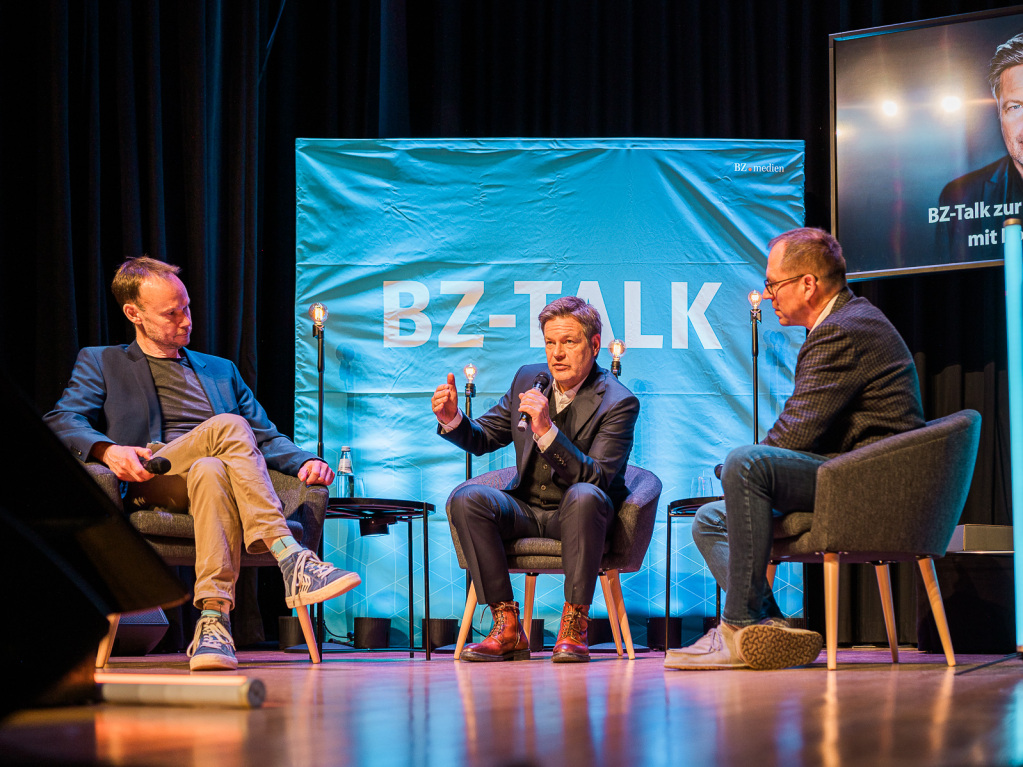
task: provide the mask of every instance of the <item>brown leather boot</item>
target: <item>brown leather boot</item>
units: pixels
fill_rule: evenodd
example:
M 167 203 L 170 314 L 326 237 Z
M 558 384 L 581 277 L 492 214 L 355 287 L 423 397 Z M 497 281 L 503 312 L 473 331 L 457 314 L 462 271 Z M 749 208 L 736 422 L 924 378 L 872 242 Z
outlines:
M 574 605 L 566 602 L 563 609 L 559 633 L 552 657 L 554 663 L 589 662 L 589 653 L 587 636 L 588 630 L 588 615 L 589 605 Z
M 481 642 L 464 647 L 459 660 L 492 662 L 495 661 L 514 661 L 530 659 L 529 643 L 519 620 L 519 607 L 517 602 L 510 601 L 490 604 L 494 624 L 488 636 Z

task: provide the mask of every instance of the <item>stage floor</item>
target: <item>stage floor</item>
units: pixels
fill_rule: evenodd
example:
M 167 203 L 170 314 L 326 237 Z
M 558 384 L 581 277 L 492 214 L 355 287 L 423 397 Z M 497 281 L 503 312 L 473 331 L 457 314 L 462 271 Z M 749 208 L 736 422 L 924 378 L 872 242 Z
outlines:
M 18 712 L 0 730 L 0 763 L 56 763 L 244 767 L 267 765 L 528 765 L 564 767 L 610 765 L 994 765 L 1023 763 L 1023 663 L 1017 658 L 979 668 L 1003 656 L 958 656 L 958 667 L 946 668 L 943 657 L 903 648 L 900 665 L 892 666 L 888 649 L 840 650 L 838 671 L 827 672 L 823 653 L 813 666 L 783 671 L 665 672 L 662 653 L 640 654 L 633 663 L 604 653 L 588 664 L 554 666 L 545 652 L 528 662 L 488 664 L 455 663 L 450 654 L 410 659 L 407 653 L 352 653 L 330 656 L 317 668 L 302 656 L 277 652 L 241 652 L 239 673 L 265 682 L 267 702 L 258 710 L 104 705 Z M 114 658 L 108 671 L 188 675 L 185 656 L 165 655 L 142 658 Z

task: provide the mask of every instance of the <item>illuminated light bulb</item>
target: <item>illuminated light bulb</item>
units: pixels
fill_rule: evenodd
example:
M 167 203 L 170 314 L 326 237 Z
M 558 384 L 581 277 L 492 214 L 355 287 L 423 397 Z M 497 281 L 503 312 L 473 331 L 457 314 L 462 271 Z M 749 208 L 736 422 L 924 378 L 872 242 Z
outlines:
M 624 342 L 618 339 L 613 339 L 608 346 L 608 350 L 615 361 L 620 360 L 626 350 L 626 346 Z
M 899 110 L 898 104 L 892 100 L 886 100 L 882 102 L 881 108 L 883 113 L 888 116 L 895 116 Z
M 955 112 L 962 108 L 962 102 L 960 98 L 953 96 L 947 96 L 942 99 L 941 105 L 945 112 Z
M 469 362 L 463 369 L 463 372 L 468 384 L 473 384 L 478 371 L 476 367 L 473 362 Z
M 758 290 L 754 289 L 749 293 L 747 297 L 750 304 L 753 310 L 755 311 L 759 309 L 762 299 L 762 295 Z
M 308 314 L 316 325 L 322 325 L 327 318 L 329 313 L 325 305 L 321 303 L 317 302 L 310 306 Z

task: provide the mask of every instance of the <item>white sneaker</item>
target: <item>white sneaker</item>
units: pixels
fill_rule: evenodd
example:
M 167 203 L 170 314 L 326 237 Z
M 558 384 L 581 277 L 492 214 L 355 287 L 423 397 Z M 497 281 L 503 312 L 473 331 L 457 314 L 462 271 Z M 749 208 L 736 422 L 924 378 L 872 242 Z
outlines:
M 710 630 L 706 635 L 689 646 L 678 650 L 670 650 L 666 653 L 664 667 L 668 669 L 685 670 L 749 668 L 747 664 L 741 659 L 735 647 L 734 638 L 738 632 L 730 626 L 722 623 L 717 627 Z

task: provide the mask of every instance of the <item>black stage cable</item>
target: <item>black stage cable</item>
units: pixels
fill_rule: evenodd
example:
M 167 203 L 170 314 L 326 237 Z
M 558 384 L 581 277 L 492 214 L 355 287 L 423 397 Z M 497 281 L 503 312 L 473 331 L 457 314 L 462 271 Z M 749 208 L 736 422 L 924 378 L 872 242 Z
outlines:
M 1008 660 L 1020 657 L 1019 654 L 1014 652 L 1002 658 L 977 665 L 961 671 L 956 671 L 953 675 L 959 676 L 981 669 L 1004 662 Z

